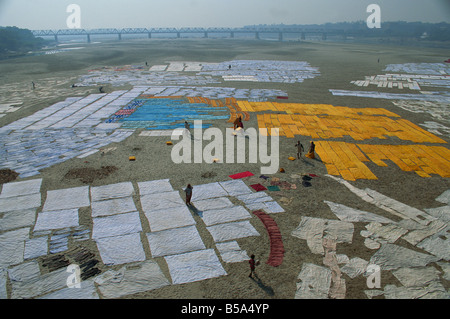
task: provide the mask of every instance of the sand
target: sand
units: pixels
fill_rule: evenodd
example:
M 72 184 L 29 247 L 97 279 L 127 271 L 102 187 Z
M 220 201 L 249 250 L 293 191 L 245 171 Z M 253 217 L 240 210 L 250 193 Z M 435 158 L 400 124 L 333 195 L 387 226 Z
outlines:
M 327 104 L 352 107 L 379 107 L 387 109 L 416 124 L 435 120 L 426 114 L 409 112 L 396 106 L 388 100 L 335 96 L 328 89 L 360 90 L 350 83 L 367 75 L 382 74 L 386 64 L 399 63 L 441 62 L 447 58 L 448 50 L 355 44 L 257 41 L 204 39 L 200 40 L 181 39 L 173 40 L 143 40 L 86 44 L 84 49 L 46 56 L 29 57 L 0 61 L 0 90 L 7 92 L 0 103 L 21 102 L 21 108 L 0 118 L 0 127 L 71 96 L 84 96 L 90 93 L 98 93 L 98 87 L 70 88 L 77 78 L 92 69 L 104 66 L 144 65 L 146 61 L 151 65 L 165 64 L 169 61 L 188 61 L 219 62 L 231 60 L 260 59 L 306 61 L 320 70 L 321 76 L 294 84 L 273 83 L 227 82 L 219 85 L 240 88 L 258 88 L 279 89 L 289 93 L 289 102 Z M 280 165 L 286 172 L 272 175 L 297 185 L 297 189 L 269 193 L 287 212 L 271 215 L 281 231 L 285 252 L 283 263 L 276 268 L 265 264 L 270 252 L 268 233 L 257 217 L 252 215 L 251 223 L 262 236 L 238 239 L 239 246 L 249 254 L 255 254 L 262 264 L 256 268 L 260 281 L 248 278 L 248 262 L 221 263 L 228 275 L 186 284 L 170 285 L 150 291 L 125 296 L 131 298 L 275 298 L 291 299 L 295 297 L 297 278 L 305 262 L 323 266 L 323 255 L 312 254 L 305 241 L 291 235 L 303 216 L 330 219 L 337 219 L 324 201 L 329 201 L 392 218 L 390 214 L 363 201 L 345 187 L 324 176 L 328 172 L 320 160 L 303 159 L 290 161 L 288 156 L 296 156 L 295 140 L 282 137 L 280 141 Z M 51 190 L 89 185 L 96 186 L 131 181 L 137 190 L 137 182 L 169 178 L 174 190 L 180 190 L 189 183 L 194 185 L 227 180 L 229 175 L 249 170 L 256 175 L 243 180 L 248 185 L 260 183 L 260 164 L 231 164 L 227 163 L 175 164 L 170 160 L 171 146 L 166 145 L 167 137 L 139 137 L 140 129 L 124 141 L 110 145 L 118 148 L 104 154 L 98 152 L 85 158 L 75 158 L 42 170 L 38 177 L 42 179 L 42 195 Z M 394 165 L 381 168 L 370 162 L 369 167 L 379 180 L 358 180 L 351 184 L 361 189 L 370 188 L 413 207 L 420 209 L 442 206 L 434 199 L 450 188 L 450 180 L 434 175 L 430 178 L 422 178 L 411 172 L 404 172 Z M 338 243 L 336 253 L 368 260 L 375 253 L 364 245 L 365 238 L 359 235 L 366 223 L 355 223 L 353 243 Z M 344 275 L 346 283 L 346 298 L 366 298 L 366 278 L 361 276 L 353 278 Z M 216 247 L 213 239 L 198 216 L 194 215 L 201 236 L 207 249 Z M 304 187 L 292 174 L 316 174 L 311 187 Z M 390 271 L 382 272 L 381 283 L 400 285 Z M 169 277 L 169 269 L 163 258 L 156 258 L 165 276 Z M 246 128 L 257 127 L 256 115 L 251 114 L 250 122 L 246 122 Z M 87 178 L 79 171 L 85 167 L 99 178 Z M 225 121 L 216 121 L 213 125 L 223 130 L 231 125 Z M 90 223 L 88 213 L 81 212 L 80 224 Z M 131 86 L 115 87 L 105 86 L 105 92 L 131 88 Z M 405 241 L 399 240 L 398 245 L 416 249 Z M 89 241 L 81 244 L 95 250 L 95 245 Z M 310 137 L 301 137 L 303 144 L 308 145 Z M 404 141 L 393 139 L 394 144 L 409 144 Z M 143 224 L 143 232 L 149 232 L 148 224 Z M 36 89 L 31 91 L 31 81 L 36 82 Z M 340 141 L 355 142 L 347 136 Z M 129 156 L 136 156 L 136 161 L 129 161 Z M 449 136 L 439 136 L 448 142 Z M 148 257 L 149 247 L 144 245 Z M 443 281 L 444 285 L 449 288 L 448 281 Z

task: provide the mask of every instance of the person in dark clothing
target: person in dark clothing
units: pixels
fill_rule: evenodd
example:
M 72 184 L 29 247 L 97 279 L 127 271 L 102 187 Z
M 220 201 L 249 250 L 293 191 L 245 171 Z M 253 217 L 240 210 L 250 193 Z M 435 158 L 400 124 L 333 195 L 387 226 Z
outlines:
M 191 203 L 192 191 L 193 187 L 189 184 L 188 184 L 185 190 L 186 196 L 186 203 L 187 205 L 191 205 Z

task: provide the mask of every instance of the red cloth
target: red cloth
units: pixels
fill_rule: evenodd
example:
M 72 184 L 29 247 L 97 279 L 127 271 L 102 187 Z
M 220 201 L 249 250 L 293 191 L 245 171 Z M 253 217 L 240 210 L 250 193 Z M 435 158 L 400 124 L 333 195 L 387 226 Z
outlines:
M 277 96 L 278 99 L 288 99 L 288 97 L 286 96 Z
M 276 267 L 282 264 L 285 252 L 281 233 L 275 221 L 267 214 L 261 210 L 257 210 L 252 213 L 255 215 L 261 220 L 265 227 L 268 233 L 270 242 L 270 254 L 268 259 L 266 263 L 274 267 Z
M 257 191 L 257 192 L 267 190 L 267 188 L 260 184 L 254 184 L 249 186 L 251 187 Z
M 114 114 L 117 115 L 130 115 L 136 110 L 132 109 L 123 109 L 118 111 Z
M 238 179 L 246 177 L 253 176 L 254 174 L 248 171 L 245 172 L 239 173 L 228 176 L 233 179 Z

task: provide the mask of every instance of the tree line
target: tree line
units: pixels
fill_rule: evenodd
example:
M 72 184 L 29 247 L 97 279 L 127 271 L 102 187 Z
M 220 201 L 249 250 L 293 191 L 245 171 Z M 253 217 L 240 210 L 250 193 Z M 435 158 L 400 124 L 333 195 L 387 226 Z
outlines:
M 16 56 L 24 54 L 30 51 L 41 49 L 42 47 L 46 45 L 46 41 L 44 39 L 34 36 L 31 31 L 27 29 L 23 29 L 16 27 L 0 27 L 0 57 Z

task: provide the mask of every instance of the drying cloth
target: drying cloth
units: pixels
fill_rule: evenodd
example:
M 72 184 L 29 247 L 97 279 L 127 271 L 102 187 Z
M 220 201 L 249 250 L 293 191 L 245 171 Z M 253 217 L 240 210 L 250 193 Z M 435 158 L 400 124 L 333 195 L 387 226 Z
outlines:
M 254 174 L 248 171 L 244 172 L 238 173 L 237 174 L 229 175 L 230 178 L 235 179 L 239 179 L 241 178 L 253 176 Z
M 143 182 L 138 182 L 138 186 L 140 195 L 154 194 L 155 193 L 170 192 L 174 191 L 170 183 L 169 179 L 164 179 L 160 180 L 156 180 Z
M 153 232 L 174 228 L 186 226 L 195 225 L 196 223 L 186 205 L 181 205 L 183 206 L 171 207 L 166 209 L 147 211 L 144 213 L 148 221 L 149 221 L 150 229 Z
M 267 188 L 260 184 L 254 184 L 249 186 L 251 187 L 258 192 L 261 191 L 267 190 Z
M 178 191 L 171 191 L 173 192 L 158 193 L 145 195 L 140 198 L 141 203 L 143 211 L 146 212 L 156 210 L 166 209 L 180 206 L 184 206 L 185 204 Z
M 268 195 L 264 192 L 255 192 L 257 193 L 248 194 L 237 196 L 237 199 L 245 203 L 246 205 L 255 203 L 259 202 L 272 201 L 274 200 Z
M 249 221 L 242 221 L 238 222 L 234 222 L 222 224 L 219 224 L 207 227 L 207 229 L 211 234 L 215 242 L 221 242 L 241 238 L 253 236 L 259 236 L 259 234 Z
M 0 200 L 0 213 L 26 210 L 27 209 L 41 207 L 41 196 L 39 192 L 35 194 L 31 194 L 22 196 L 2 198 Z
M 67 209 L 69 210 L 51 211 L 45 211 L 38 214 L 36 223 L 34 228 L 34 232 L 38 231 L 47 230 L 60 229 L 70 227 L 75 227 L 79 225 L 78 209 Z
M 97 217 L 117 214 L 135 211 L 137 210 L 132 197 L 126 197 L 124 198 L 118 198 L 107 200 L 102 201 L 92 202 L 91 206 L 92 210 L 92 217 Z
M 0 267 L 6 269 L 6 267 L 14 264 L 18 264 L 24 262 L 24 243 L 27 238 L 28 240 L 29 232 L 29 228 L 23 228 L 11 231 L 0 234 Z
M 18 182 L 8 183 L 3 184 L 2 190 L 0 195 L 0 199 L 4 198 L 27 195 L 33 194 L 40 193 L 41 183 L 42 185 L 42 179 L 35 179 L 31 180 Z
M 149 242 L 151 254 L 153 258 L 158 257 L 179 254 L 204 249 L 206 248 L 195 226 L 184 227 L 164 230 L 162 231 L 147 233 L 147 237 Z
M 0 220 L 0 230 L 1 232 L 13 229 L 22 228 L 22 227 L 31 226 L 35 223 L 36 215 L 36 208 L 31 208 L 33 209 L 29 209 L 4 213 Z
M 268 233 L 270 242 L 270 254 L 268 259 L 266 263 L 274 267 L 276 267 L 282 264 L 285 252 L 283 243 L 281 233 L 275 221 L 268 215 L 262 211 L 259 210 L 252 213 L 257 216 L 263 223 Z
M 109 270 L 94 279 L 98 285 L 98 289 L 105 298 L 120 298 L 120 297 L 132 294 L 157 289 L 169 285 L 169 282 L 162 272 L 159 266 L 155 261 L 148 260 L 143 262 L 123 267 L 117 271 Z M 80 289 L 71 289 L 75 291 Z
M 229 196 L 236 196 L 244 194 L 252 193 L 251 189 L 240 179 L 236 179 L 234 180 L 219 182 L 219 183 L 227 192 Z
M 145 253 L 141 242 L 139 233 L 132 233 L 119 236 L 96 239 L 97 246 L 101 256 L 102 260 L 105 265 L 114 265 L 127 263 L 145 260 Z
M 229 207 L 217 209 L 203 211 L 203 215 L 202 218 L 207 227 L 209 226 L 217 224 L 246 219 L 250 219 L 251 216 L 246 209 L 242 206 L 232 206 L 234 207 Z
M 223 261 L 227 263 L 229 263 L 247 261 L 250 259 L 246 251 L 241 249 L 236 241 L 230 241 L 232 242 L 217 243 L 216 246 L 220 254 Z
M 103 217 L 93 218 L 93 229 L 92 238 L 96 239 L 105 237 L 118 236 L 142 231 L 141 222 L 140 223 L 139 212 L 133 212 L 120 214 Z
M 270 185 L 272 186 L 268 186 L 267 189 L 270 191 L 280 191 L 280 188 L 279 187 L 275 185 Z
M 126 197 L 133 196 L 134 192 L 133 186 L 131 182 L 122 182 L 124 183 L 119 183 L 95 187 L 91 187 L 91 193 L 92 201 L 98 201 L 108 199 Z
M 301 271 L 298 276 L 298 280 L 300 281 L 297 285 L 298 288 L 295 294 L 295 299 L 327 299 L 331 287 L 332 271 L 328 268 L 309 263 L 304 263 Z
M 47 236 L 43 236 L 41 237 L 36 237 L 25 241 L 25 245 L 24 258 L 25 260 L 30 259 L 36 258 L 45 255 L 47 255 L 48 251 L 47 247 L 48 245 L 48 240 Z
M 47 193 L 47 198 L 43 207 L 43 211 L 54 211 L 75 208 L 85 207 L 90 205 L 89 194 L 89 186 L 83 186 L 79 187 L 64 189 L 49 191 Z
M 181 284 L 191 282 L 199 281 L 211 278 L 227 275 L 213 249 L 206 249 L 182 254 L 164 257 L 169 269 L 173 284 Z
M 199 211 L 203 211 L 222 208 L 235 206 L 234 205 L 227 197 L 217 197 L 219 198 L 214 198 L 208 199 L 192 202 L 193 206 Z M 0 226 L 1 228 L 1 223 Z
M 94 282 L 95 281 L 89 280 L 84 280 L 80 282 L 80 289 L 73 289 L 73 287 L 67 287 L 45 295 L 37 299 L 54 299 L 58 300 L 63 299 L 71 299 L 69 300 L 78 299 L 99 299 Z
M 228 196 L 228 194 L 218 182 L 214 182 L 216 183 L 211 183 L 198 185 L 194 185 L 193 188 L 192 197 L 192 201 L 196 201 L 211 198 L 219 197 Z

